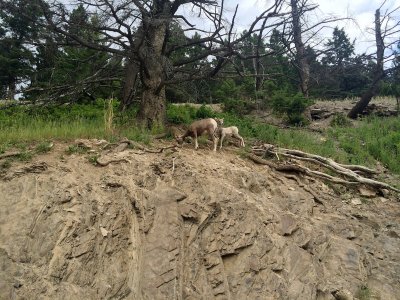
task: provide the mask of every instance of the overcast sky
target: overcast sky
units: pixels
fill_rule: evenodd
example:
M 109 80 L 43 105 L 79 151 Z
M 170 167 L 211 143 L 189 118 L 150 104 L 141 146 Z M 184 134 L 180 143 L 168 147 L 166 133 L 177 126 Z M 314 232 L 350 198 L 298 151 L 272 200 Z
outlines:
M 360 54 L 364 52 L 375 52 L 374 35 L 368 33 L 367 28 L 373 28 L 374 16 L 375 11 L 381 4 L 383 0 L 316 0 L 313 2 L 318 4 L 317 16 L 321 18 L 325 15 L 334 15 L 339 18 L 350 17 L 355 21 L 349 20 L 341 21 L 336 24 L 341 28 L 342 26 L 351 40 L 356 39 L 355 49 L 356 53 Z M 234 11 L 236 4 L 239 4 L 239 8 L 236 23 L 241 28 L 245 29 L 251 22 L 255 16 L 259 15 L 271 0 L 225 0 L 225 6 L 228 11 Z M 400 0 L 387 0 L 383 8 L 382 12 L 388 8 L 392 9 L 400 5 Z M 327 29 L 322 33 L 321 38 L 326 39 L 331 38 L 333 29 Z M 400 10 L 394 15 L 399 21 L 400 17 Z

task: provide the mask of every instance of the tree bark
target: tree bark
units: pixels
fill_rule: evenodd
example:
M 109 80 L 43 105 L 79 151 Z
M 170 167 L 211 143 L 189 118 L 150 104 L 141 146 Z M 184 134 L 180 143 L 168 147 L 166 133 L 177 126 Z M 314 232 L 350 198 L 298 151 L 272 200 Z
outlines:
M 351 110 L 348 114 L 348 117 L 354 119 L 358 117 L 368 105 L 372 98 L 374 96 L 379 92 L 380 83 L 384 76 L 383 64 L 384 60 L 384 43 L 382 35 L 381 30 L 380 9 L 377 9 L 375 15 L 375 34 L 377 51 L 376 56 L 377 62 L 373 81 L 371 85 L 368 89 L 362 96 L 361 98 Z
M 165 63 L 167 59 L 163 52 L 168 24 L 168 18 L 156 20 L 154 19 L 143 25 L 143 33 L 145 37 L 142 44 L 139 49 L 139 58 L 141 65 L 141 79 L 143 87 L 143 92 L 138 115 L 138 119 L 140 123 L 149 129 L 155 125 L 165 124 L 166 120 L 166 101 L 164 81 L 165 79 Z
M 294 42 L 296 50 L 296 56 L 297 68 L 299 73 L 300 85 L 300 89 L 304 96 L 308 98 L 309 92 L 310 67 L 306 53 L 305 46 L 302 40 L 302 31 L 300 21 L 300 13 L 297 4 L 298 0 L 291 0 L 291 12 L 292 18 L 293 32 Z

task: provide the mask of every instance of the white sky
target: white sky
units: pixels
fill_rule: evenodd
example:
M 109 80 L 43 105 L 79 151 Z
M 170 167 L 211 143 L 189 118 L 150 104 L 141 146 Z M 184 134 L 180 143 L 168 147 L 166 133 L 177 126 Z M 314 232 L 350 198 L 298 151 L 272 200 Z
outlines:
M 355 49 L 356 54 L 367 53 L 376 51 L 374 39 L 374 35 L 368 32 L 368 28 L 374 28 L 374 18 L 375 10 L 381 6 L 383 0 L 314 0 L 319 6 L 314 16 L 321 18 L 328 15 L 333 15 L 339 18 L 349 17 L 354 20 L 346 20 L 331 24 L 330 26 L 334 27 L 338 25 L 340 29 L 342 26 L 352 42 L 356 38 Z M 237 22 L 243 29 L 250 23 L 252 19 L 262 11 L 272 0 L 226 0 L 225 3 L 227 10 L 233 11 L 236 5 L 239 4 L 239 8 L 237 18 Z M 382 15 L 386 9 L 393 9 L 400 5 L 400 0 L 387 0 L 381 11 Z M 328 39 L 332 37 L 333 28 L 322 31 L 320 38 L 324 39 Z M 393 15 L 399 22 L 400 16 L 400 9 Z M 400 37 L 400 32 L 396 38 Z

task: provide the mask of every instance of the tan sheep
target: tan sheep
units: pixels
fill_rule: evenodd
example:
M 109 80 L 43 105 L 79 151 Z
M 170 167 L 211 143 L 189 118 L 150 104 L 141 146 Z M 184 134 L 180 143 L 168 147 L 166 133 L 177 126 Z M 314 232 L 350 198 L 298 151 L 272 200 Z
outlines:
M 226 136 L 233 137 L 239 140 L 240 141 L 240 145 L 241 147 L 245 147 L 245 144 L 243 138 L 239 135 L 239 131 L 237 127 L 236 126 L 232 126 L 230 127 L 222 128 L 218 128 L 218 131 L 217 136 L 219 137 L 220 141 L 220 145 L 219 150 L 220 148 L 221 150 L 223 141 Z
M 217 128 L 223 124 L 223 119 L 211 118 L 204 119 L 198 120 L 192 123 L 187 130 L 183 135 L 176 138 L 177 142 L 181 145 L 187 136 L 194 138 L 195 142 L 195 149 L 198 149 L 198 142 L 197 138 L 206 132 L 213 141 L 213 151 L 216 151 L 218 140 L 216 133 Z

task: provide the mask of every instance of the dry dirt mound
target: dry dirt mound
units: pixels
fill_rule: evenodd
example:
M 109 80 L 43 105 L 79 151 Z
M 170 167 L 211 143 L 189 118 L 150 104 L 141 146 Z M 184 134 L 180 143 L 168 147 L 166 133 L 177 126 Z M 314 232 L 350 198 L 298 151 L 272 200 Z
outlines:
M 56 144 L 52 152 L 37 157 L 27 165 L 12 166 L 0 180 L 0 223 L 0 299 L 351 299 L 365 294 L 372 299 L 397 299 L 400 294 L 400 203 L 389 197 L 355 201 L 354 196 L 340 189 L 332 189 L 320 181 L 283 175 L 243 159 L 229 150 L 213 153 L 207 149 L 194 150 L 188 145 L 178 151 L 167 150 L 160 153 L 151 153 L 130 149 L 102 155 L 120 161 L 103 167 L 92 165 L 85 155 L 64 155 L 65 144 Z

